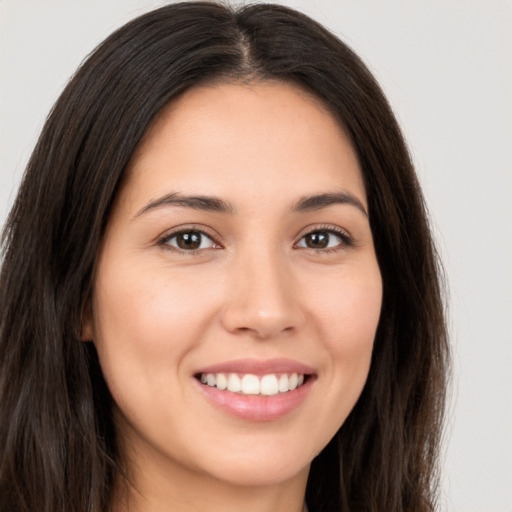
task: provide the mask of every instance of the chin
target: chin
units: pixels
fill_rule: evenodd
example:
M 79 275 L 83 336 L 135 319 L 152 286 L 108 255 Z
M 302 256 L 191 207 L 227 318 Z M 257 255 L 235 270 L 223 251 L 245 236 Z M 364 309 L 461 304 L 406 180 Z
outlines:
M 245 462 L 241 464 L 231 465 L 220 468 L 217 467 L 215 472 L 210 474 L 217 480 L 239 487 L 263 487 L 276 486 L 298 478 L 307 478 L 309 471 L 310 462 L 303 466 L 291 465 L 287 462 L 271 460 L 267 460 L 260 463 L 249 463 Z
M 270 442 L 267 447 L 262 447 L 251 451 L 242 449 L 238 450 L 232 449 L 226 451 L 221 455 L 210 454 L 207 458 L 203 458 L 202 462 L 203 470 L 216 479 L 237 486 L 268 486 L 277 485 L 298 478 L 307 478 L 311 461 L 315 453 L 307 454 L 303 448 L 287 449 L 280 442 L 281 448 Z

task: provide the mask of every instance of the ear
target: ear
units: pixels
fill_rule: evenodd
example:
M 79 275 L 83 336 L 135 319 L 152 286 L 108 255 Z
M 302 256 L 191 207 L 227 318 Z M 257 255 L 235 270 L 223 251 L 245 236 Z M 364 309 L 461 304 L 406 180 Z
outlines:
M 84 307 L 82 315 L 81 330 L 80 336 L 80 340 L 84 342 L 93 341 L 94 337 L 93 319 L 92 308 L 89 300 Z

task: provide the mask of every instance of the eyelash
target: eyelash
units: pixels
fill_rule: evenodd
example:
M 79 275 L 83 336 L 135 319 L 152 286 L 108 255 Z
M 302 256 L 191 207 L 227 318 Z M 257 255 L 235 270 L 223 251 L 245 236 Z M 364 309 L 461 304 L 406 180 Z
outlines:
M 293 246 L 295 246 L 305 237 L 317 233 L 326 233 L 330 235 L 334 235 L 341 240 L 339 244 L 334 247 L 321 249 L 309 248 L 308 249 L 320 254 L 328 254 L 337 252 L 354 246 L 354 239 L 344 230 L 338 227 L 323 225 L 325 226 L 316 226 L 310 230 L 309 229 L 301 235 L 298 242 Z
M 207 249 L 198 249 L 190 250 L 182 249 L 175 247 L 171 246 L 169 243 L 172 239 L 182 234 L 192 233 L 196 233 L 207 238 L 211 240 L 216 247 L 214 248 L 222 248 L 221 244 L 218 243 L 216 239 L 213 235 L 202 228 L 193 226 L 185 227 L 167 234 L 158 240 L 157 244 L 167 250 L 169 250 L 181 255 L 186 256 L 193 256 L 198 254 Z
M 205 231 L 203 228 L 192 226 L 191 227 L 183 228 L 167 234 L 158 240 L 157 244 L 164 248 L 185 256 L 193 256 L 199 254 L 205 250 L 223 248 L 213 235 Z M 304 247 L 304 249 L 308 249 L 317 253 L 324 254 L 335 253 L 341 250 L 352 247 L 355 244 L 352 238 L 345 230 L 331 226 L 318 226 L 301 234 L 300 238 L 294 245 L 295 248 L 306 236 L 318 233 L 326 233 L 330 235 L 334 235 L 342 241 L 334 247 L 317 249 L 313 248 Z M 196 233 L 209 239 L 216 247 L 190 250 L 182 249 L 172 246 L 169 243 L 172 239 L 182 234 L 188 233 Z

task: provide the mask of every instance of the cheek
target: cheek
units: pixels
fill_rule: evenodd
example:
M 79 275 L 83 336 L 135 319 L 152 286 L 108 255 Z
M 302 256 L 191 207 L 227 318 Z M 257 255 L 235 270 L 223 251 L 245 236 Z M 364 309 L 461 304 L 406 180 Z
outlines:
M 211 298 L 200 295 L 195 287 L 184 281 L 166 279 L 164 272 L 159 272 L 159 280 L 142 272 L 137 273 L 134 267 L 128 272 L 121 268 L 105 268 L 105 273 L 97 275 L 96 288 L 93 304 L 95 332 L 94 340 L 104 377 L 120 414 L 118 420 L 125 418 L 117 425 L 130 425 L 145 439 L 148 432 L 161 432 L 148 437 L 157 439 L 165 437 L 164 431 L 173 425 L 174 417 L 172 411 L 180 407 L 186 399 L 186 390 L 184 386 L 186 370 L 184 362 L 189 354 L 201 343 L 211 309 Z M 108 275 L 108 283 L 101 279 Z M 149 417 L 154 425 L 148 424 Z
M 369 267 L 363 267 L 359 272 L 355 272 L 328 280 L 324 284 L 324 286 L 316 288 L 316 293 L 311 294 L 311 301 L 315 311 L 314 315 L 318 320 L 323 333 L 322 338 L 328 342 L 331 351 L 350 354 L 352 352 L 365 351 L 372 346 L 379 320 L 382 302 L 382 283 L 379 269 L 376 264 Z
M 360 371 L 364 384 L 369 369 L 375 336 L 380 316 L 382 301 L 382 287 L 380 279 L 370 283 L 357 283 L 352 294 L 343 299 L 341 310 L 339 314 L 337 327 L 343 335 L 332 349 L 341 363 L 345 363 L 345 366 L 353 367 L 355 371 Z
M 201 342 L 213 311 L 213 298 L 199 293 L 196 286 L 191 286 L 190 280 L 166 278 L 164 272 L 137 271 L 137 267 L 132 265 L 129 271 L 121 266 L 100 268 L 96 280 L 96 290 L 93 301 L 94 341 L 105 377 L 114 396 L 123 393 L 125 389 L 132 389 L 134 394 L 155 390 L 165 382 L 168 388 L 168 379 L 177 377 L 182 369 L 181 360 Z
M 200 325 L 209 314 L 212 304 L 212 298 L 200 293 L 198 286 L 185 277 L 180 279 L 163 269 L 153 268 L 138 268 L 132 264 L 129 269 L 122 266 L 102 268 L 96 280 L 96 292 L 92 308 L 96 313 L 94 322 L 98 337 L 111 339 L 115 343 L 141 343 L 141 348 L 150 349 L 152 344 L 174 345 L 173 333 L 184 334 L 183 326 L 188 331 Z
M 377 267 L 368 269 L 362 275 L 338 281 L 343 285 L 325 288 L 322 301 L 317 302 L 320 336 L 326 356 L 329 360 L 329 377 L 331 381 L 331 392 L 344 407 L 340 410 L 341 424 L 357 401 L 367 379 L 370 366 L 375 336 L 380 316 L 382 301 L 382 284 L 380 274 Z

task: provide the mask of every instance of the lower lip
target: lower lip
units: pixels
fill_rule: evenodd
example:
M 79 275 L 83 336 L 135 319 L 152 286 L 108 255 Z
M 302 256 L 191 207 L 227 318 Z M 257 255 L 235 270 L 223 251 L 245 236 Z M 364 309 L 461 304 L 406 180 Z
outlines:
M 304 384 L 292 391 L 277 394 L 272 396 L 252 395 L 245 395 L 224 390 L 220 390 L 215 387 L 205 385 L 196 380 L 197 384 L 209 400 L 216 406 L 229 414 L 246 420 L 257 421 L 269 421 L 276 420 L 285 416 L 295 410 L 303 403 L 311 388 L 314 380 L 310 375 Z

